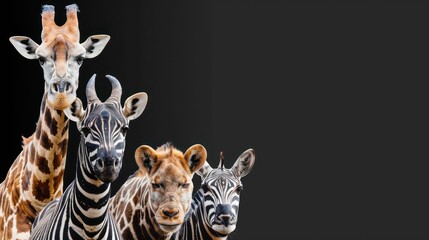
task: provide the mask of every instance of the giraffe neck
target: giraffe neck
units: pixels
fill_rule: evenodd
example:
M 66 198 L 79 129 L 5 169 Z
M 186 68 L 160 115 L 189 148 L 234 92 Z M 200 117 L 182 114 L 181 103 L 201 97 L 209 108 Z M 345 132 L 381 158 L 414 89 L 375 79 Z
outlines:
M 28 138 L 24 139 L 23 151 L 21 153 L 21 158 L 24 162 L 24 167 L 21 173 L 21 182 L 22 200 L 32 203 L 31 211 L 37 213 L 48 203 L 53 199 L 62 195 L 63 189 L 63 179 L 67 153 L 69 121 L 63 111 L 52 108 L 46 101 L 47 96 L 46 92 L 42 99 L 39 118 L 36 125 L 36 130 L 33 135 Z
M 111 183 L 104 183 L 96 178 L 92 173 L 89 166 L 90 162 L 86 148 L 83 135 L 81 137 L 81 141 L 79 147 L 79 152 L 77 162 L 76 173 L 76 177 L 74 181 L 74 196 L 71 196 L 72 202 L 71 208 L 76 214 L 76 218 L 71 218 L 70 221 L 78 221 L 73 223 L 77 226 L 83 225 L 81 227 L 87 231 L 81 231 L 88 235 L 88 239 L 95 239 L 98 234 L 109 227 L 111 217 L 107 209 L 108 204 L 111 194 Z

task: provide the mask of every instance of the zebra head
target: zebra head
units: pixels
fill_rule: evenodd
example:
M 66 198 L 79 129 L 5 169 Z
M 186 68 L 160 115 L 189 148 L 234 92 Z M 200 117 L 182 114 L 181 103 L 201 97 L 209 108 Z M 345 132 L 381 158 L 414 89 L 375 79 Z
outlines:
M 155 150 L 149 146 L 143 145 L 136 149 L 135 158 L 140 170 L 147 173 L 149 184 L 147 191 L 148 200 L 145 199 L 145 205 L 154 216 L 155 226 L 160 228 L 166 235 L 171 234 L 179 229 L 184 220 L 186 214 L 189 210 L 191 205 L 193 188 L 192 178 L 195 172 L 201 168 L 206 161 L 207 153 L 205 148 L 200 144 L 196 144 L 188 148 L 184 154 L 169 143 L 160 146 Z
M 234 231 L 237 223 L 240 198 L 240 192 L 244 188 L 240 179 L 248 174 L 251 170 L 255 161 L 255 153 L 253 149 L 248 149 L 241 154 L 236 161 L 230 170 L 224 166 L 223 154 L 221 153 L 220 163 L 218 167 L 214 169 L 206 162 L 202 168 L 196 173 L 202 178 L 200 191 L 203 191 L 203 204 L 202 210 L 203 212 L 205 225 L 221 235 L 227 235 Z
M 103 182 L 111 182 L 116 179 L 122 166 L 122 159 L 124 154 L 126 133 L 129 126 L 129 121 L 137 118 L 143 111 L 147 102 L 147 94 L 143 92 L 137 93 L 129 97 L 125 102 L 124 107 L 121 106 L 121 99 L 122 89 L 119 81 L 111 75 L 106 76 L 110 81 L 112 86 L 112 90 L 109 98 L 102 103 L 97 96 L 95 89 L 95 73 L 88 82 L 86 87 L 87 109 L 83 109 L 82 102 L 78 99 L 74 102 L 70 108 L 66 109 L 65 113 L 69 119 L 76 122 L 78 128 L 81 133 L 81 144 L 84 144 L 79 153 L 80 159 L 86 159 L 80 164 L 84 171 L 95 177 Z

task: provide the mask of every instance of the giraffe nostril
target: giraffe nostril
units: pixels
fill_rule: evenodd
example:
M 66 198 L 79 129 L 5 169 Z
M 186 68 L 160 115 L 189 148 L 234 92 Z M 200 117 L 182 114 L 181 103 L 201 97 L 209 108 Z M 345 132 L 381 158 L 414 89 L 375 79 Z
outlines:
M 65 85 L 64 87 L 65 91 L 66 92 L 70 92 L 72 89 L 71 84 L 69 82 L 65 82 L 64 86 Z
M 52 84 L 51 88 L 52 92 L 56 93 L 71 92 L 72 88 L 71 84 L 69 82 L 61 80 L 62 81 L 57 82 Z
M 55 93 L 56 93 L 60 90 L 59 89 L 58 83 L 53 83 L 51 86 L 51 91 Z

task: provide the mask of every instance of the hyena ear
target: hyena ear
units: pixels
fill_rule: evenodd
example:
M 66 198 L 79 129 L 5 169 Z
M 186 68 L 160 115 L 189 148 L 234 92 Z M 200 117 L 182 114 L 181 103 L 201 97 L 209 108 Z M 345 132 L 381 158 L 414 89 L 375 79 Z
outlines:
M 135 154 L 135 160 L 140 170 L 149 174 L 157 160 L 157 155 L 155 150 L 149 146 L 145 145 L 141 145 L 136 149 Z
M 35 59 L 38 57 L 35 53 L 36 49 L 40 46 L 30 38 L 25 36 L 14 36 L 9 38 L 10 41 L 17 51 L 24 57 L 28 59 Z
M 129 120 L 133 120 L 140 116 L 143 112 L 147 104 L 148 98 L 147 94 L 143 92 L 141 92 L 133 95 L 127 98 L 124 104 L 123 111 L 125 117 Z
M 213 169 L 207 161 L 206 161 L 200 169 L 196 172 L 198 176 L 199 175 L 202 179 L 205 179 L 208 173 L 212 171 Z
M 64 111 L 65 114 L 71 121 L 78 122 L 82 119 L 85 113 L 85 110 L 83 109 L 83 105 L 81 100 L 79 98 L 75 98 L 77 99 L 72 103 L 70 107 L 66 108 Z
M 111 36 L 107 35 L 99 34 L 101 35 L 93 35 L 89 37 L 88 37 L 86 41 L 82 43 L 82 45 L 86 50 L 85 58 L 93 58 L 99 55 L 103 50 L 109 41 Z
M 184 153 L 184 158 L 188 165 L 192 173 L 194 173 L 200 169 L 206 161 L 207 156 L 207 152 L 205 148 L 205 147 L 200 144 L 195 144 L 186 150 L 185 155 Z
M 243 177 L 247 175 L 251 170 L 254 164 L 255 160 L 255 153 L 253 149 L 249 149 L 245 151 L 238 157 L 238 158 L 232 167 L 232 171 L 239 177 Z

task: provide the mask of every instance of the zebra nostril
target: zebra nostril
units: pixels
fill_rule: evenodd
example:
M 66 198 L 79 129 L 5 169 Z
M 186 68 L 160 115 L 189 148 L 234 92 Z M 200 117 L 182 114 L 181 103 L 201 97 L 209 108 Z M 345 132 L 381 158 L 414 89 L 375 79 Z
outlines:
M 115 159 L 114 162 L 114 166 L 115 168 L 119 166 L 120 162 L 119 159 Z
M 229 215 L 223 215 L 218 217 L 223 225 L 226 226 L 228 226 L 229 225 L 231 220 L 231 216 Z
M 98 159 L 96 162 L 96 167 L 100 170 L 102 170 L 104 167 L 104 161 L 102 159 Z

